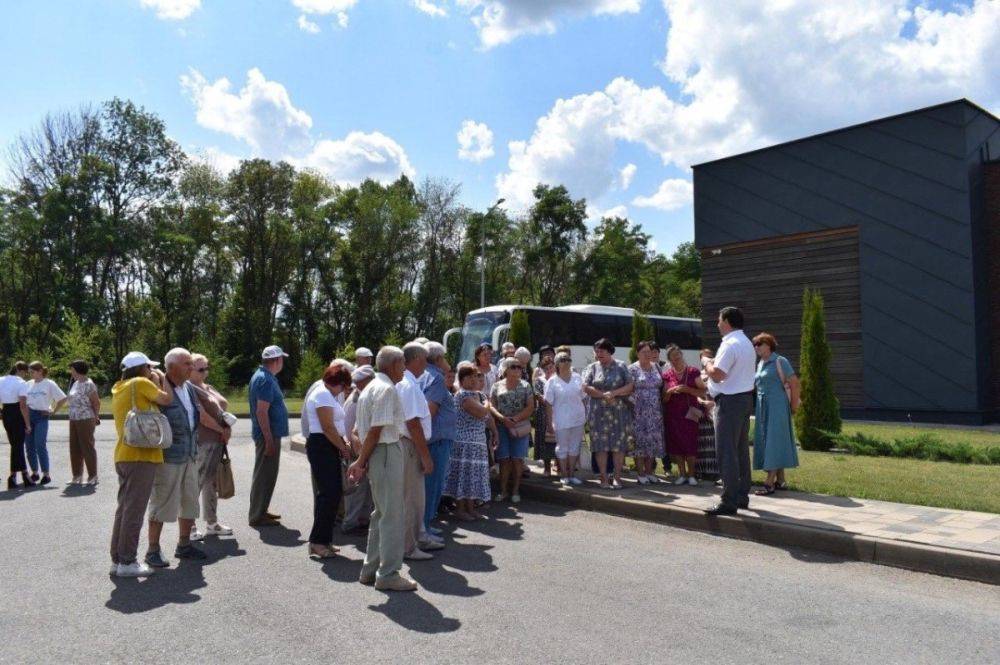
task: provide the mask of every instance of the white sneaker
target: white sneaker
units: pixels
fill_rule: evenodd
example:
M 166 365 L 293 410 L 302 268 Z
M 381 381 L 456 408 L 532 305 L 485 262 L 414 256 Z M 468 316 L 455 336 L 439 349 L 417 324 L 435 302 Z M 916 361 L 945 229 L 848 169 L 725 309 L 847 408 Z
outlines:
M 205 533 L 206 535 L 227 536 L 233 534 L 233 530 L 227 525 L 220 523 L 210 523 L 206 525 Z
M 580 485 L 584 482 L 582 480 L 576 477 L 572 477 L 568 480 L 574 485 Z
M 560 484 L 563 486 L 568 487 L 572 486 L 572 483 L 570 479 L 565 477 L 561 479 L 560 480 Z
M 649 483 L 651 481 L 646 477 L 648 476 L 641 475 L 637 477 L 637 480 L 640 485 L 645 485 Z
M 118 577 L 140 577 L 152 575 L 155 571 L 150 567 L 147 564 L 136 561 L 130 564 L 119 564 L 116 573 Z
M 74 476 L 69 483 L 66 484 L 70 485 L 82 485 L 83 483 L 82 476 Z
M 687 482 L 687 478 L 683 476 L 679 476 L 673 481 L 673 485 L 677 486 L 685 484 Z
M 433 534 L 429 532 L 424 532 L 420 537 L 421 542 L 431 542 L 440 544 L 444 544 L 445 541 L 443 537 Z
M 694 478 L 693 476 L 688 478 L 688 484 L 692 486 L 696 486 L 698 485 L 698 481 L 695 476 Z
M 613 480 L 611 484 L 611 489 L 615 490 L 619 490 L 623 489 L 623 487 L 621 483 L 617 480 Z
M 424 551 L 432 551 L 441 550 L 445 548 L 444 544 L 440 542 L 428 540 L 420 541 L 418 543 L 419 548 Z
M 513 494 L 510 498 L 512 504 L 517 504 L 519 503 L 521 499 L 519 494 Z
M 206 534 L 198 529 L 196 525 L 192 529 L 188 538 L 192 541 L 203 541 Z
M 434 558 L 433 555 L 423 551 L 419 548 L 415 547 L 413 551 L 405 555 L 404 558 L 408 560 L 421 561 L 430 560 Z
M 653 484 L 659 484 L 661 481 L 659 477 L 654 474 L 655 475 L 651 475 L 647 476 L 648 481 Z

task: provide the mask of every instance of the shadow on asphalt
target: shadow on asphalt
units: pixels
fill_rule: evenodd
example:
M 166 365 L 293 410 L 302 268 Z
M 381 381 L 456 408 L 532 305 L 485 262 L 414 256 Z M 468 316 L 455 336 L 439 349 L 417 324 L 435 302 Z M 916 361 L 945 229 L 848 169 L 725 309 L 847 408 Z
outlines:
M 80 485 L 67 485 L 63 490 L 61 494 L 62 498 L 72 498 L 84 496 L 90 496 L 96 494 L 96 486 Z
M 387 594 L 385 602 L 380 605 L 369 605 L 369 609 L 382 614 L 402 627 L 408 630 L 425 633 L 440 633 L 453 632 L 461 628 L 461 622 L 454 618 L 444 617 L 436 607 L 417 593 L 391 593 Z
M 199 601 L 202 597 L 193 592 L 207 586 L 203 571 L 204 567 L 214 564 L 226 558 L 246 555 L 246 550 L 240 548 L 238 541 L 232 538 L 220 539 L 207 539 L 204 548 L 210 559 L 202 561 L 172 559 L 172 567 L 158 570 L 154 575 L 144 579 L 112 577 L 114 588 L 105 606 L 110 609 L 125 614 L 141 613 L 172 604 L 185 604 Z
M 255 527 L 250 527 L 254 530 L 258 532 L 261 541 L 268 545 L 283 547 L 296 547 L 305 544 L 307 540 L 303 540 L 301 531 L 297 529 L 291 529 L 282 525 L 275 526 Z

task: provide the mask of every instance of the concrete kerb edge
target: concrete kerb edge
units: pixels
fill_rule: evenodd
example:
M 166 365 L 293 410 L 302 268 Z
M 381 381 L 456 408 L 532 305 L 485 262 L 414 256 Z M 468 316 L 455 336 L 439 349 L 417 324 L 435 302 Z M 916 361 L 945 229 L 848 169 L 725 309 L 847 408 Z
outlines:
M 700 510 L 619 497 L 614 495 L 598 495 L 525 480 L 521 486 L 521 493 L 525 498 L 709 533 L 751 541 L 771 546 L 790 547 L 819 552 L 842 558 L 1000 586 L 1000 557 L 974 552 L 880 538 L 798 524 L 770 520 L 748 515 L 710 517 Z
M 695 509 L 570 489 L 533 480 L 524 480 L 521 485 L 521 494 L 526 498 L 573 508 L 598 512 L 750 541 L 770 546 L 799 548 L 842 558 L 1000 586 L 1000 557 L 987 554 L 886 539 L 766 519 L 747 515 L 713 517 Z M 305 453 L 305 440 L 300 434 L 290 438 L 290 450 Z

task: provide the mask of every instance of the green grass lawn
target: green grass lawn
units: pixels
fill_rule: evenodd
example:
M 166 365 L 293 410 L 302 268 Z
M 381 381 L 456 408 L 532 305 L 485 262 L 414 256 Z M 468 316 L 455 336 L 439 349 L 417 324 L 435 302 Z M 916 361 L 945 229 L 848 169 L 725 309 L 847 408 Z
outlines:
M 800 467 L 787 471 L 787 479 L 793 489 L 807 492 L 985 512 L 1000 513 L 1000 466 L 992 466 L 878 457 L 868 457 L 799 450 Z M 765 474 L 754 472 L 754 482 L 762 482 Z
M 959 428 L 945 428 L 925 426 L 912 426 L 904 424 L 867 424 L 844 422 L 842 432 L 849 435 L 859 432 L 871 436 L 886 440 L 916 436 L 922 434 L 931 434 L 948 443 L 968 443 L 972 445 L 991 446 L 1000 446 L 1000 433 L 991 431 Z
M 227 397 L 229 400 L 229 411 L 238 416 L 249 416 L 249 405 L 245 394 L 237 394 Z M 290 414 L 296 415 L 300 413 L 303 401 L 301 398 L 286 398 L 286 405 Z M 102 409 L 102 413 L 110 414 L 111 405 L 111 399 L 109 395 L 101 400 Z

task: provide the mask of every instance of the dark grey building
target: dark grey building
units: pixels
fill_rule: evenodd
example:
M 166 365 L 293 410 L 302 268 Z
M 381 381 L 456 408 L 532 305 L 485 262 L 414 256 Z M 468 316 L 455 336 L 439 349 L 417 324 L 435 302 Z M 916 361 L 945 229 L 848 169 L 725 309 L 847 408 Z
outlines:
M 861 124 L 694 166 L 695 242 L 703 257 L 703 334 L 710 347 L 719 341 L 715 322 L 719 307 L 732 303 L 745 309 L 748 333 L 768 331 L 776 335 L 782 352 L 797 364 L 803 287 L 817 288 L 824 294 L 836 389 L 846 417 L 968 422 L 995 421 L 1000 405 L 1000 118 L 963 99 Z

